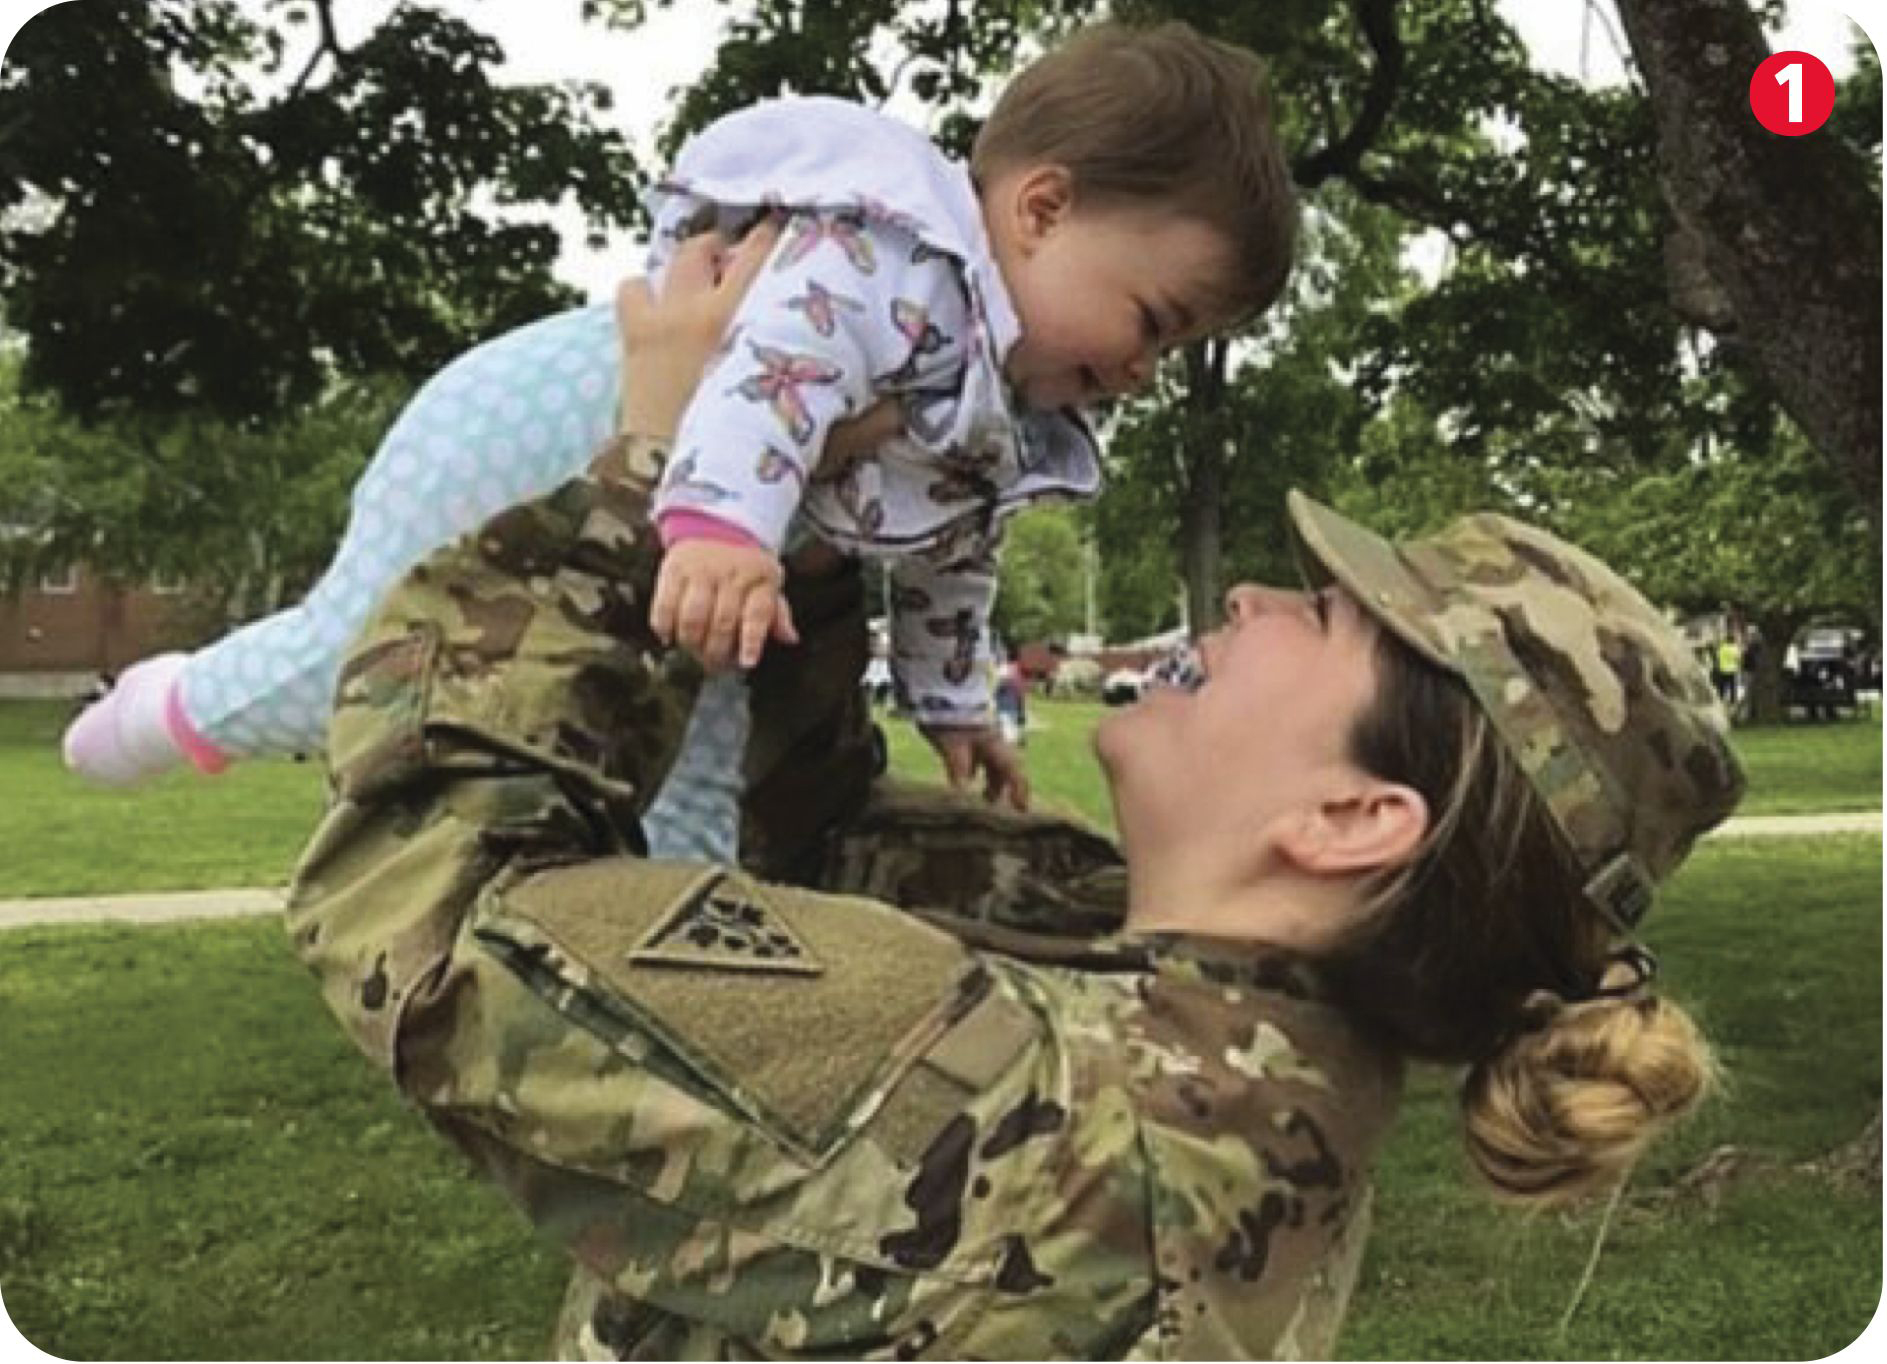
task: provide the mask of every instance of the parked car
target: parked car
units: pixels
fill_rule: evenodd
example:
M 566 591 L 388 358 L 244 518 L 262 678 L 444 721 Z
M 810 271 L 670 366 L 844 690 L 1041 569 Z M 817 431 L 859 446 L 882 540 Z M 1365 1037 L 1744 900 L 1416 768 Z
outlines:
M 1109 673 L 1102 681 L 1101 698 L 1104 704 L 1114 706 L 1131 704 L 1141 699 L 1145 684 L 1143 675 L 1140 671 L 1122 668 Z
M 1852 713 L 1856 708 L 1860 679 L 1854 656 L 1852 632 L 1839 628 L 1817 628 L 1804 632 L 1795 650 L 1796 661 L 1793 669 L 1785 668 L 1785 705 L 1801 708 L 1809 717 L 1831 719 L 1841 713 Z

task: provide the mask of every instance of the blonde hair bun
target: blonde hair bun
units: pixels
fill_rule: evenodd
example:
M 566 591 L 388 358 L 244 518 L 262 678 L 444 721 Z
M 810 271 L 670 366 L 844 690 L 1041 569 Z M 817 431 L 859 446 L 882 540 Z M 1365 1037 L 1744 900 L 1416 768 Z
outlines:
M 1543 1207 L 1565 1205 L 1608 1190 L 1627 1174 L 1649 1143 L 1691 1111 L 1715 1084 L 1716 1067 L 1709 1049 L 1691 1018 L 1679 1006 L 1649 995 L 1637 997 L 1602 997 L 1565 1005 L 1551 999 L 1532 1008 L 1533 1025 L 1513 1035 L 1492 1055 L 1472 1068 L 1462 1090 L 1463 1123 L 1471 1161 L 1496 1196 L 1506 1201 Z

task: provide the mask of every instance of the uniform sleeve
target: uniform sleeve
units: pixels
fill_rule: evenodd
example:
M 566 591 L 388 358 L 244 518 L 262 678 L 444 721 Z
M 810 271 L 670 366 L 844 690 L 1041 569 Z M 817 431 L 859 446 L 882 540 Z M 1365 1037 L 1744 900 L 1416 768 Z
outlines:
M 857 894 L 967 922 L 1071 939 L 1096 938 L 1120 931 L 1126 908 L 1126 867 L 1114 843 L 1103 833 L 1077 820 L 1039 811 L 1019 812 L 928 783 L 904 783 L 887 778 L 875 783 L 863 808 L 833 828 L 816 881 L 825 889 Z
M 545 1232 L 619 1292 L 725 1331 L 762 1353 L 894 1353 L 1007 1285 L 1034 1283 L 1034 1264 L 1069 1211 L 1056 1192 L 1074 1178 L 1097 1216 L 1119 1155 L 1077 1134 L 1077 1070 L 1039 981 L 883 904 L 763 884 L 735 871 L 642 859 L 635 818 L 673 755 L 690 686 L 659 663 L 641 614 L 658 556 L 633 446 L 604 459 L 614 470 L 509 513 L 416 567 L 391 593 L 345 661 L 330 738 L 332 804 L 295 875 L 286 927 L 352 1040 Z
M 981 727 L 993 723 L 988 625 L 998 583 L 994 551 L 943 566 L 921 555 L 908 555 L 892 565 L 893 598 L 890 628 L 892 669 L 902 702 L 925 727 Z
M 683 419 L 675 443 L 677 455 L 662 486 L 657 512 L 694 509 L 738 527 L 777 553 L 833 424 L 866 408 L 876 394 L 907 385 L 920 373 L 935 381 L 939 367 L 961 362 L 968 306 L 956 269 L 946 256 L 922 249 L 911 234 L 857 214 L 805 213 L 791 219 L 772 258 L 744 299 L 723 357 L 708 373 Z

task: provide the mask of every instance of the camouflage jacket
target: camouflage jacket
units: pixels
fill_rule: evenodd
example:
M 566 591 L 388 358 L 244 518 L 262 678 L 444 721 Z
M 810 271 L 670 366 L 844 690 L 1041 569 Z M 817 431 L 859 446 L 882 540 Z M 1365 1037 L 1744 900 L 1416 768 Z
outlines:
M 780 808 L 823 802 L 824 829 L 761 841 L 768 870 L 824 884 L 820 891 L 701 865 L 645 861 L 636 816 L 673 757 L 693 680 L 647 637 L 645 604 L 656 557 L 646 500 L 659 450 L 626 440 L 605 451 L 586 478 L 503 516 L 416 567 L 392 592 L 345 661 L 330 738 L 332 805 L 298 869 L 287 920 L 292 939 L 354 1042 L 577 1263 L 558 1349 L 623 1357 L 1169 1358 L 1328 1354 L 1360 1253 L 1370 1157 L 1393 1108 L 1397 1069 L 1353 1031 L 1304 964 L 1253 945 L 1093 932 L 1118 917 L 1122 868 L 1104 839 L 1056 820 L 983 814 L 833 776 L 855 768 L 823 715 L 790 714 L 798 666 L 783 662 L 772 699 L 757 676 L 750 784 Z M 819 786 L 787 780 L 801 755 L 822 772 Z

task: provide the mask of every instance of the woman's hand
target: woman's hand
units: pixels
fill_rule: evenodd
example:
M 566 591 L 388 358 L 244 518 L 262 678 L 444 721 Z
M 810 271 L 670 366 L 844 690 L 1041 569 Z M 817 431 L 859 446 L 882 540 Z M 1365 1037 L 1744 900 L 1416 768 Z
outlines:
M 622 421 L 624 431 L 662 439 L 672 437 L 701 377 L 723 339 L 745 293 L 779 241 L 778 221 L 768 218 L 731 247 L 716 234 L 704 232 L 679 246 L 658 300 L 644 278 L 629 279 L 619 286 L 615 305 L 624 357 Z
M 672 437 L 701 377 L 719 349 L 743 297 L 777 245 L 781 229 L 778 219 L 767 219 L 732 246 L 715 233 L 703 233 L 682 244 L 672 262 L 659 299 L 644 278 L 629 279 L 618 287 L 616 309 L 624 362 L 621 428 L 627 432 L 664 440 Z M 851 459 L 879 445 L 903 428 L 897 404 L 887 399 L 831 429 L 821 460 L 820 475 L 834 473 Z

